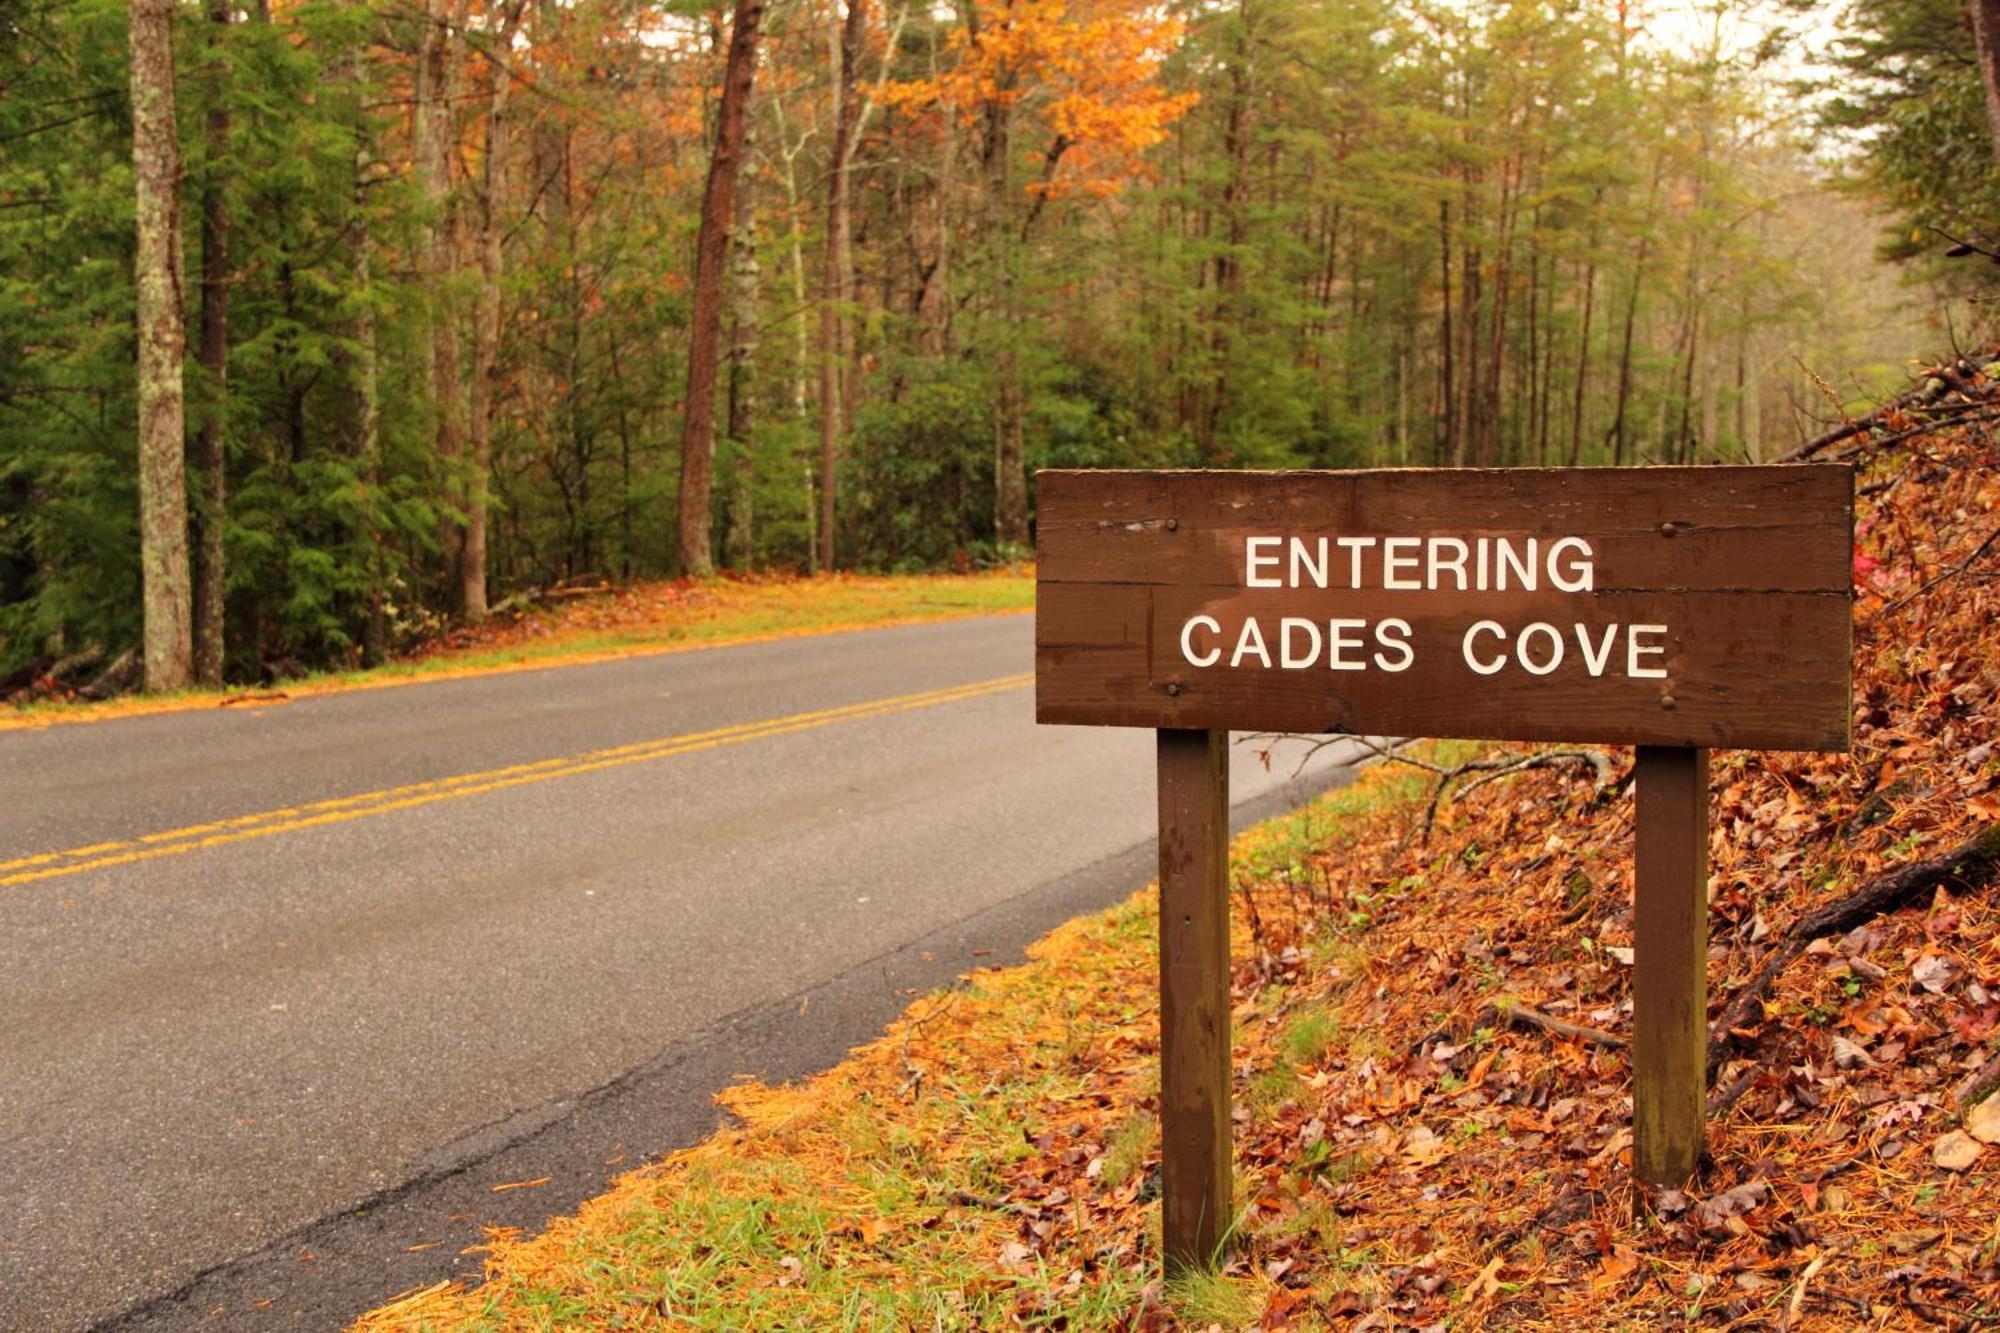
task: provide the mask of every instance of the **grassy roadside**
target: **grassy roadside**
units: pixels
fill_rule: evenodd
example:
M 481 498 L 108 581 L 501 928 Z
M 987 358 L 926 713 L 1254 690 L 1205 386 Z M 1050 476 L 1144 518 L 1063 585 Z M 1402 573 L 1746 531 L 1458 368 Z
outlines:
M 1142 1308 L 1195 1323 L 1233 1322 L 1254 1300 L 1225 1282 L 1163 1292 L 1156 1283 L 1158 1127 L 1149 1104 L 1157 1092 L 1156 900 L 1150 888 L 1112 909 L 1065 924 L 1035 945 L 1025 966 L 978 972 L 913 1004 L 898 1023 L 833 1070 L 794 1086 L 738 1085 L 720 1098 L 742 1123 L 658 1165 L 632 1173 L 538 1238 L 495 1234 L 487 1284 L 470 1292 L 446 1285 L 415 1293 L 360 1320 L 360 1330 L 699 1327 L 806 1328 L 984 1328 L 1063 1317 L 1074 1328 L 1112 1327 Z M 1407 807 L 1428 789 L 1412 771 L 1374 768 L 1350 786 L 1241 836 L 1233 853 L 1240 874 L 1266 879 L 1343 842 L 1341 831 L 1363 814 Z M 1079 1168 L 1089 1188 L 1045 1190 L 1030 1204 L 1018 1188 L 1045 1156 Z M 1232 941 L 1239 958 L 1256 952 L 1248 920 L 1238 912 Z M 1318 948 L 1331 955 L 1348 947 L 1332 934 Z
M 638 585 L 531 611 L 499 615 L 480 627 L 455 630 L 399 659 L 372 669 L 318 673 L 264 688 L 231 687 L 92 702 L 51 698 L 0 710 L 0 731 L 252 702 L 266 704 L 321 694 L 397 686 L 451 678 L 587 663 L 786 637 L 983 615 L 1027 612 L 1033 605 L 1033 572 L 1014 568 L 992 573 L 957 575 L 771 577 Z

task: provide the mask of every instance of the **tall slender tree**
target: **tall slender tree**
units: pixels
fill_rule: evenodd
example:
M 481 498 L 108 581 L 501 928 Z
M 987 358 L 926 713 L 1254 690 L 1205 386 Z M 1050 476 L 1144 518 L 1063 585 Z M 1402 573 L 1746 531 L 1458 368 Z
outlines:
M 528 0 L 513 0 L 501 8 L 486 36 L 489 85 L 486 108 L 486 141 L 479 184 L 478 284 L 474 314 L 474 341 L 468 419 L 469 455 L 465 486 L 464 538 L 460 568 L 460 601 L 466 619 L 477 622 L 487 615 L 488 521 L 493 432 L 497 413 L 505 220 L 503 213 L 507 165 L 511 157 L 509 104 L 515 76 L 508 62 Z
M 850 170 L 859 105 L 856 67 L 867 14 L 867 0 L 846 0 L 844 23 L 841 4 L 836 0 L 830 7 L 827 46 L 834 129 L 829 157 L 825 249 L 822 279 L 820 330 L 819 476 L 818 565 L 827 571 L 835 568 L 838 474 L 843 426 L 851 406 L 847 401 L 846 350 L 850 344 L 848 309 L 854 295 L 849 193 Z
M 185 471 L 183 360 L 186 346 L 179 199 L 181 163 L 176 127 L 171 0 L 129 0 L 130 73 L 136 233 L 135 272 L 138 343 L 138 458 L 144 622 L 143 680 L 149 692 L 182 688 L 191 682 L 193 649 Z
M 427 297 L 429 357 L 426 367 L 428 396 L 435 419 L 435 453 L 443 485 L 439 538 L 443 553 L 443 583 L 456 596 L 461 595 L 465 531 L 465 497 L 463 458 L 467 412 L 453 280 L 460 262 L 462 214 L 455 188 L 457 105 L 464 61 L 464 34 L 471 0 L 429 0 L 422 12 L 423 28 L 418 50 L 413 138 L 413 168 L 418 191 L 428 211 L 428 241 L 422 258 Z
M 761 273 L 756 244 L 756 175 L 754 167 L 753 129 L 746 137 L 737 189 L 729 275 L 725 431 L 735 455 L 727 512 L 727 557 L 730 568 L 746 572 L 755 564 L 754 493 L 756 468 L 755 433 L 758 412 L 759 388 L 756 361 L 760 332 L 759 285 Z
M 736 0 L 714 141 L 702 204 L 698 235 L 678 503 L 677 553 L 682 573 L 705 578 L 714 572 L 711 535 L 711 505 L 715 403 L 721 332 L 724 279 L 734 218 L 734 201 L 758 56 L 759 29 L 764 11 L 763 0 Z
M 200 685 L 222 684 L 225 653 L 225 533 L 227 518 L 228 309 L 231 275 L 228 189 L 231 130 L 228 33 L 232 19 L 231 0 L 207 0 L 205 10 L 209 25 L 204 146 L 206 159 L 200 195 L 202 266 L 198 359 L 203 371 L 203 391 L 192 457 L 197 501 L 193 506 L 193 675 Z

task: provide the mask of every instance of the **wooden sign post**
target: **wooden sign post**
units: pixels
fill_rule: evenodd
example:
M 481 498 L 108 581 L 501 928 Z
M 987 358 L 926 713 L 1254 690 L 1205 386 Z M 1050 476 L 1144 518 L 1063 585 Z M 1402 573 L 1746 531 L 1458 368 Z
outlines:
M 1229 729 L 1636 745 L 1637 822 L 1634 1011 L 1634 1170 L 1643 1181 L 1679 1185 L 1694 1172 L 1704 1143 L 1708 748 L 1844 750 L 1849 742 L 1853 475 L 1844 464 L 1764 467 L 1320 472 L 1043 472 L 1038 475 L 1037 721 L 1145 727 L 1158 731 L 1162 1022 L 1163 1244 L 1169 1269 L 1211 1264 L 1231 1223 L 1227 915 L 1227 745 Z

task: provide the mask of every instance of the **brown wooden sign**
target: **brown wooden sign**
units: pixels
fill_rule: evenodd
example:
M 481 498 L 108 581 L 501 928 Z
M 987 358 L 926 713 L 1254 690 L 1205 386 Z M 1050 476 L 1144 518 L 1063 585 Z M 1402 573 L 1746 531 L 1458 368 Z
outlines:
M 1205 1266 L 1219 1257 L 1231 1216 L 1227 731 L 1242 730 L 1635 744 L 1634 1172 L 1648 1184 L 1680 1185 L 1695 1171 L 1705 1140 L 1708 747 L 1845 750 L 1850 721 L 1852 470 L 1839 464 L 1777 467 L 1319 472 L 1040 472 L 1038 481 L 1037 720 L 1157 728 L 1160 875 L 1162 1242 L 1169 1270 Z
M 1312 472 L 1041 472 L 1038 478 L 1037 713 L 1047 723 L 1815 750 L 1845 749 L 1849 726 L 1852 470 L 1844 465 L 1691 468 Z

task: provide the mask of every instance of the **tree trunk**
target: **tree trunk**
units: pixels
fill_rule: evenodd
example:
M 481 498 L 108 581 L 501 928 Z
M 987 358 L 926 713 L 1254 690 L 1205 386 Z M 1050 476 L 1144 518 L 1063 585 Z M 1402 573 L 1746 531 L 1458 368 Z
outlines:
M 746 137 L 737 190 L 729 291 L 729 342 L 726 393 L 727 410 L 726 431 L 734 452 L 734 474 L 728 509 L 727 551 L 730 568 L 743 572 L 754 565 L 753 507 L 755 472 L 754 436 L 757 402 L 755 359 L 760 332 L 758 297 L 760 273 L 755 235 L 755 172 L 751 170 L 752 148 Z
M 230 218 L 225 187 L 231 134 L 226 35 L 231 19 L 230 0 L 208 0 L 205 7 L 214 45 L 209 68 L 205 130 L 206 168 L 200 201 L 202 258 L 201 311 L 198 358 L 203 370 L 203 403 L 193 451 L 195 502 L 193 506 L 193 670 L 196 683 L 213 686 L 222 684 L 225 653 L 225 617 L 226 431 Z
M 844 419 L 842 353 L 849 340 L 846 329 L 847 307 L 852 298 L 852 258 L 848 207 L 850 147 L 858 114 L 854 69 L 865 24 L 866 0 L 848 0 L 844 24 L 829 24 L 828 51 L 831 94 L 834 100 L 834 138 L 830 154 L 825 269 L 822 278 L 820 369 L 820 471 L 819 568 L 831 571 L 836 562 L 836 497 L 841 428 Z
M 1512 279 L 1511 263 L 1519 196 L 1520 166 L 1510 157 L 1502 160 L 1491 313 L 1482 397 L 1474 408 L 1475 428 L 1474 461 L 1483 466 L 1501 462 L 1501 433 L 1502 397 L 1506 364 L 1506 330 Z
M 1589 366 L 1590 340 L 1596 280 L 1595 236 L 1591 240 L 1590 256 L 1585 265 L 1583 280 L 1584 298 L 1579 339 L 1576 376 L 1573 388 L 1568 461 L 1570 466 L 1577 466 L 1580 461 L 1584 406 Z
M 1448 198 L 1439 201 L 1439 224 L 1441 311 L 1439 334 L 1439 411 L 1440 425 L 1435 456 L 1436 461 L 1458 458 L 1460 454 L 1454 378 L 1454 334 L 1453 327 L 1451 214 Z
M 714 449 L 714 414 L 724 278 L 734 217 L 734 200 L 756 67 L 758 31 L 764 8 L 763 0 L 736 0 L 715 141 L 703 198 L 698 236 L 682 448 L 677 539 L 679 570 L 690 577 L 709 577 L 714 571 L 711 543 L 711 480 Z
M 1649 237 L 1642 236 L 1636 250 L 1631 287 L 1625 316 L 1612 426 L 1610 432 L 1613 444 L 1613 465 L 1623 465 L 1625 461 L 1627 411 L 1630 395 L 1634 333 L 1648 247 Z
M 1251 16 L 1246 2 L 1238 5 L 1236 48 L 1231 54 L 1228 74 L 1229 98 L 1224 115 L 1221 146 L 1230 171 L 1219 201 L 1224 221 L 1224 243 L 1215 260 L 1216 309 L 1209 349 L 1214 365 L 1204 419 L 1199 423 L 1196 443 L 1204 466 L 1220 464 L 1218 441 L 1229 405 L 1232 344 L 1241 314 L 1242 256 L 1246 238 L 1245 210 L 1247 202 L 1250 137 L 1247 121 L 1254 91 L 1251 67 Z
M 361 296 L 355 327 L 357 412 L 355 448 L 369 502 L 363 539 L 367 542 L 369 577 L 366 620 L 362 641 L 362 660 L 365 667 L 380 664 L 388 656 L 387 592 L 388 566 L 374 506 L 379 505 L 381 474 L 378 328 L 373 295 L 373 237 L 363 189 L 372 156 L 365 121 L 357 127 L 353 280 Z
M 143 688 L 155 692 L 185 687 L 191 680 L 193 648 L 185 466 L 183 362 L 186 340 L 178 194 L 181 168 L 176 132 L 171 0 L 129 0 L 129 23 L 136 231 L 138 457 L 143 614 Z
M 482 167 L 479 254 L 480 282 L 475 303 L 475 334 L 469 418 L 470 465 L 465 480 L 465 528 L 460 573 L 460 602 L 467 620 L 477 622 L 487 615 L 488 518 L 493 429 L 497 403 L 498 353 L 501 317 L 501 286 L 504 268 L 502 210 L 507 156 L 510 150 L 507 110 L 513 79 L 503 63 L 511 49 L 527 0 L 516 0 L 500 16 L 497 31 L 491 33 L 495 54 L 490 63 L 491 88 L 486 115 L 486 148 Z
M 464 504 L 461 472 L 466 414 L 456 320 L 448 284 L 458 264 L 460 219 L 452 179 L 455 109 L 462 66 L 462 34 L 470 0 L 428 0 L 419 52 L 413 138 L 413 165 L 418 191 L 429 214 L 429 238 L 423 261 L 428 306 L 430 359 L 426 367 L 428 395 L 435 417 L 435 445 L 443 486 L 439 528 L 444 587 L 459 593 L 464 539 Z
M 1971 0 L 1969 7 L 1979 62 L 1993 156 L 1996 165 L 2000 165 L 2000 45 L 2000 0 Z
M 988 351 L 995 368 L 994 529 L 997 543 L 1025 545 L 1028 537 L 1024 452 L 1024 405 L 1017 344 L 1022 331 L 1018 295 L 1018 244 L 1011 211 L 1012 107 L 1019 72 L 1004 64 L 993 93 L 985 101 L 981 164 L 985 190 L 983 224 L 990 248 L 998 332 Z M 971 42 L 982 42 L 977 5 L 963 2 L 958 6 Z

